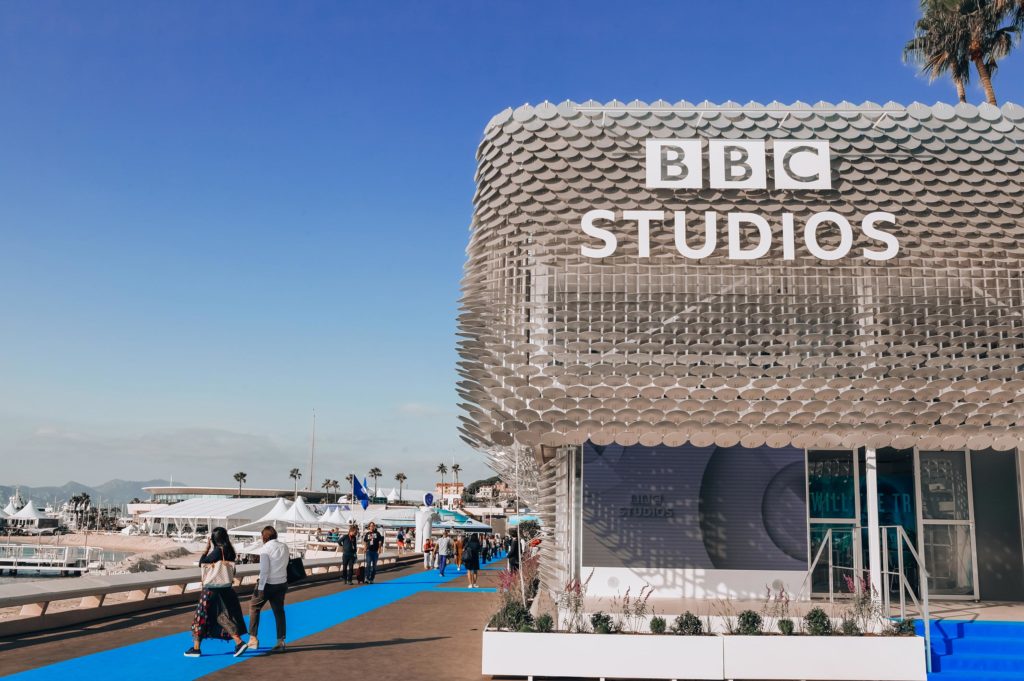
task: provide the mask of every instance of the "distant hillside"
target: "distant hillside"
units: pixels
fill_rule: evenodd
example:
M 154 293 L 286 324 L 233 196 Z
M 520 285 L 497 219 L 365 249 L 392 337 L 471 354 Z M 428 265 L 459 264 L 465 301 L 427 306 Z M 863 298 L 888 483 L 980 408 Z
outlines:
M 134 497 L 145 501 L 150 497 L 143 491 L 143 487 L 166 485 L 170 484 L 167 480 L 159 479 L 144 481 L 127 481 L 115 479 L 94 487 L 71 481 L 59 486 L 32 487 L 20 486 L 20 493 L 23 498 L 32 500 L 41 505 L 55 501 L 60 503 L 77 494 L 87 493 L 95 504 L 102 500 L 104 505 L 111 504 L 118 505 L 130 502 Z M 15 486 L 0 485 L 0 507 L 4 506 L 15 490 Z M 180 485 L 185 483 L 178 481 Z
M 481 486 L 493 485 L 500 481 L 500 476 L 495 475 L 489 478 L 474 481 L 468 484 L 465 489 L 466 493 L 471 495 L 476 494 Z

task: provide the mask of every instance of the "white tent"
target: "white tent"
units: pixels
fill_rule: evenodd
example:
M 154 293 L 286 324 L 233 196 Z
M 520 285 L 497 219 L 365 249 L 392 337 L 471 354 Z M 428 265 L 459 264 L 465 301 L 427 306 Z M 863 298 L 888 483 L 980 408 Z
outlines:
M 343 515 L 339 507 L 335 507 L 320 519 L 321 523 L 341 527 L 347 527 L 350 523 L 348 519 Z
M 266 513 L 275 505 L 275 499 L 257 498 L 195 498 L 150 511 L 139 516 L 152 530 L 153 524 L 162 524 L 165 534 L 169 525 L 173 524 L 177 529 L 177 535 L 194 533 L 200 525 L 206 525 L 207 531 L 217 526 L 222 526 L 229 530 L 252 522 Z
M 32 501 L 30 499 L 24 507 L 12 516 L 14 519 L 29 520 L 38 520 L 46 518 L 47 516 L 39 512 Z
M 0 520 L 4 520 L 9 518 L 10 516 L 5 510 L 1 509 L 0 510 Z
M 289 509 L 280 519 L 294 525 L 314 525 L 320 523 L 321 519 L 307 506 L 303 497 L 299 496 Z
M 18 512 L 18 509 L 15 507 L 13 499 L 11 499 L 3 510 L 3 511 L 7 516 L 12 517 Z
M 283 498 L 278 498 L 273 508 L 268 511 L 264 516 L 260 518 L 257 522 L 270 522 L 284 519 L 293 503 Z

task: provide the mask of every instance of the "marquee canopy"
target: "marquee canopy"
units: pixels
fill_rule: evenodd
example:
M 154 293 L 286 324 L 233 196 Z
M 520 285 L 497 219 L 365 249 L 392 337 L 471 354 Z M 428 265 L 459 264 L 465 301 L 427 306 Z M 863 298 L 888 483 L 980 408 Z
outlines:
M 220 522 L 229 528 L 244 522 L 249 522 L 262 516 L 277 504 L 275 499 L 258 499 L 238 498 L 232 499 L 198 498 L 184 501 L 142 514 L 140 518 L 150 522 L 203 521 Z

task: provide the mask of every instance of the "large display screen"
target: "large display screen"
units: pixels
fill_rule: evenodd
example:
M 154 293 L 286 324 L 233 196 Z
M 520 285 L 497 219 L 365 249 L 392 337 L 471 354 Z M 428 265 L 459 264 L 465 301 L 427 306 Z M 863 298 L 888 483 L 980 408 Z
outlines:
M 805 570 L 807 565 L 807 539 L 804 452 L 795 448 L 744 448 L 596 445 L 584 444 L 583 487 L 583 565 L 591 567 L 678 568 L 756 570 Z

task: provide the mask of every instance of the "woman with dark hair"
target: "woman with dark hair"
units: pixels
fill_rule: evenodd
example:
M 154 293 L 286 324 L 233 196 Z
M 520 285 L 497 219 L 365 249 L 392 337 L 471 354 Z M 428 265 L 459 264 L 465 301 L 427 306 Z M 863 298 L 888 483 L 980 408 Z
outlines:
M 203 587 L 192 625 L 193 646 L 184 652 L 185 657 L 200 657 L 200 642 L 205 638 L 229 639 L 235 642 L 234 657 L 240 656 L 247 647 L 240 637 L 247 632 L 239 600 L 233 589 L 236 553 L 224 527 L 215 527 L 208 539 L 204 553 L 199 562 L 202 574 Z
M 478 533 L 472 533 L 466 543 L 463 549 L 463 556 L 464 566 L 467 572 L 468 582 L 468 588 L 472 589 L 479 588 L 477 582 L 482 550 L 482 545 Z

